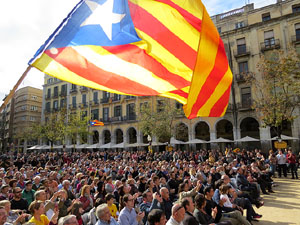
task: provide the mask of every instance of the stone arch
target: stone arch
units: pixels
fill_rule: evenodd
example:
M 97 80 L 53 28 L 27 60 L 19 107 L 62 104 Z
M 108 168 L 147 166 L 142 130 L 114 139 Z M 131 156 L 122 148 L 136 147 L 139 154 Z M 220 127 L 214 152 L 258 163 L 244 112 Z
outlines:
M 241 138 L 246 137 L 244 136 L 249 136 L 255 138 L 260 139 L 260 133 L 259 126 L 259 122 L 255 119 L 251 117 L 247 117 L 243 119 L 240 124 L 240 128 Z
M 117 128 L 114 133 L 115 139 L 115 144 L 118 144 L 124 142 L 124 137 L 122 129 L 118 128 Z
M 216 137 L 219 138 L 221 137 L 227 139 L 234 140 L 233 131 L 233 127 L 232 122 L 226 119 L 222 119 L 216 123 Z
M 99 132 L 96 130 L 94 130 L 92 131 L 93 135 L 92 136 L 93 144 L 99 143 Z
M 107 130 L 105 130 L 102 132 L 103 144 L 106 144 L 111 142 L 112 141 L 111 138 L 111 132 L 110 131 L 106 129 Z
M 209 124 L 204 121 L 200 121 L 196 123 L 194 127 L 195 134 L 195 138 L 198 139 L 200 139 L 208 141 L 210 140 L 210 128 Z
M 129 127 L 126 133 L 127 133 L 127 140 L 129 141 L 126 141 L 130 144 L 137 143 L 137 131 L 134 127 L 130 127 L 130 129 Z
M 187 124 L 183 122 L 182 122 L 175 124 L 175 138 L 178 140 L 183 141 L 185 142 L 189 140 L 189 128 Z

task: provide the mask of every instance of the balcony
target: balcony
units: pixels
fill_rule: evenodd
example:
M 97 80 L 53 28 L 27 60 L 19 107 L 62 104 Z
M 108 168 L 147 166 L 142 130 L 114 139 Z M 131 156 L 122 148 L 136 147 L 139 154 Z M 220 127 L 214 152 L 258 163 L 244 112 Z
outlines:
M 264 51 L 275 49 L 279 49 L 280 47 L 280 40 L 278 39 L 266 39 L 264 42 L 260 43 L 261 47 L 261 51 L 263 52 Z
M 234 57 L 236 58 L 245 56 L 249 56 L 250 55 L 250 51 L 249 47 L 248 47 L 245 45 L 241 45 L 236 47 L 238 48 L 235 50 L 234 51 Z
M 290 38 L 292 38 L 292 43 L 295 44 L 299 44 L 300 42 L 300 35 L 294 35 Z
M 136 96 L 132 96 L 128 95 L 124 98 L 127 100 L 134 99 L 136 99 Z
M 63 97 L 67 96 L 67 92 L 65 91 L 61 91 L 60 94 L 61 97 Z
M 120 102 L 121 101 L 121 97 L 120 96 L 118 97 L 114 97 L 112 98 L 112 102 Z
M 124 122 L 125 121 L 136 121 L 137 116 L 135 115 L 137 114 L 130 114 L 123 117 Z
M 58 93 L 54 93 L 52 97 L 53 98 L 58 98 L 59 94 L 58 96 Z
M 80 104 L 80 108 L 84 108 L 88 107 L 88 106 L 87 102 L 82 103 Z
M 69 109 L 76 109 L 77 107 L 76 103 L 72 104 L 69 104 Z
M 88 90 L 88 88 L 83 86 L 81 86 L 80 89 L 81 92 L 87 92 Z
M 104 122 L 102 123 L 107 123 L 111 122 L 111 118 L 109 117 L 105 117 L 98 120 Z
M 246 79 L 247 73 L 239 73 L 241 74 L 237 74 L 235 75 L 236 79 L 236 82 L 239 83 L 246 82 Z
M 252 101 L 250 100 L 246 100 L 248 101 L 244 101 L 237 103 L 237 107 L 239 111 L 245 111 L 252 110 Z
M 98 106 L 99 104 L 99 100 L 97 99 L 95 100 L 90 101 L 90 105 L 93 106 Z
M 70 93 L 77 93 L 78 89 L 77 91 L 77 88 L 74 88 L 70 90 Z
M 109 99 L 111 98 L 102 98 L 100 102 L 103 103 L 109 103 Z
M 121 116 L 116 116 L 118 117 L 113 117 L 109 120 L 112 122 L 119 122 L 123 121 L 123 117 Z

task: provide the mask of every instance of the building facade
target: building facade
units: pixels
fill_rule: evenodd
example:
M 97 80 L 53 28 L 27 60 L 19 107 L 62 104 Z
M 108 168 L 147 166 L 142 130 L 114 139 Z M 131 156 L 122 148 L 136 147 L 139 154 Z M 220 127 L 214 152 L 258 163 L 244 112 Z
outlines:
M 222 137 L 227 139 L 234 140 L 247 136 L 260 139 L 260 142 L 246 143 L 230 143 L 231 146 L 244 147 L 248 146 L 261 148 L 266 151 L 273 147 L 271 138 L 276 136 L 269 127 L 264 127 L 251 106 L 253 98 L 252 89 L 245 81 L 243 74 L 249 72 L 258 73 L 256 66 L 262 54 L 267 54 L 273 49 L 281 49 L 286 51 L 290 45 L 300 49 L 300 0 L 286 0 L 255 10 L 253 4 L 249 4 L 241 8 L 211 17 L 218 29 L 223 40 L 229 61 L 234 77 L 230 102 L 225 116 L 221 118 L 197 118 L 189 121 L 183 115 L 176 117 L 176 125 L 184 126 L 188 134 L 182 141 L 188 141 L 196 138 L 212 142 L 218 138 Z M 100 143 L 100 145 L 109 143 L 120 144 L 147 143 L 147 138 L 139 130 L 138 114 L 141 104 L 148 102 L 155 106 L 161 103 L 163 99 L 159 97 L 144 97 L 124 96 L 77 86 L 73 84 L 67 83 L 45 75 L 45 80 L 43 90 L 43 102 L 42 119 L 46 121 L 50 114 L 66 107 L 68 112 L 78 111 L 92 119 L 97 119 L 104 122 L 105 126 L 101 127 L 90 128 L 94 136 L 89 138 L 88 144 Z M 300 117 L 291 123 L 285 123 L 283 129 L 283 134 L 296 138 L 300 138 Z M 299 151 L 299 140 L 289 140 L 288 144 L 295 150 Z M 225 147 L 225 145 L 212 144 L 199 146 L 189 146 L 194 149 L 201 147 L 211 148 L 218 147 Z M 173 107 L 181 107 L 178 103 L 172 100 Z M 295 109 L 295 115 L 299 115 L 299 109 Z M 68 144 L 73 141 L 68 140 Z M 153 137 L 154 141 L 158 141 Z
M 13 141 L 15 148 L 21 149 L 25 149 L 32 146 L 37 144 L 37 140 L 27 140 L 23 133 L 29 132 L 29 130 L 33 125 L 35 123 L 41 123 L 42 105 L 42 90 L 37 88 L 27 86 L 16 91 L 14 97 L 14 103 L 13 126 Z
M 0 131 L 0 137 L 1 147 L 1 151 L 4 152 L 8 151 L 11 147 L 13 147 L 13 124 L 14 104 L 14 99 L 12 98 L 4 108 L 1 113 L 1 119 L 0 126 L 1 124 Z M 3 102 L 5 99 L 4 97 Z

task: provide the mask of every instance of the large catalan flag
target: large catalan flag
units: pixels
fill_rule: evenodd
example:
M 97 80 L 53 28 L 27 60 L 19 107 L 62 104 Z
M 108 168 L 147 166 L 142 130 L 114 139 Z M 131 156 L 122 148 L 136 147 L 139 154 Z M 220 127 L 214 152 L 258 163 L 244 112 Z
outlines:
M 191 119 L 200 116 L 218 117 L 224 115 L 229 100 L 232 77 L 222 41 L 201 0 L 81 0 L 68 16 L 35 55 L 30 64 L 47 74 L 75 84 L 125 95 L 146 96 L 162 96 L 174 99 L 184 104 L 184 110 L 187 117 Z

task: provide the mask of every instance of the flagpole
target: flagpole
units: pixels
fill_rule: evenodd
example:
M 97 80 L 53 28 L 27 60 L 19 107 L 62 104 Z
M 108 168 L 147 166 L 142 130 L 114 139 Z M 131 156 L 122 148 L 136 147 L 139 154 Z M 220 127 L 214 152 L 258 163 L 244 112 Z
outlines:
M 15 92 L 26 76 L 28 72 L 29 72 L 32 67 L 30 64 L 25 71 L 19 79 L 11 91 L 10 91 L 9 95 L 7 95 L 5 99 L 0 108 L 0 111 L 1 113 L 4 108 L 14 95 Z

